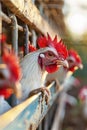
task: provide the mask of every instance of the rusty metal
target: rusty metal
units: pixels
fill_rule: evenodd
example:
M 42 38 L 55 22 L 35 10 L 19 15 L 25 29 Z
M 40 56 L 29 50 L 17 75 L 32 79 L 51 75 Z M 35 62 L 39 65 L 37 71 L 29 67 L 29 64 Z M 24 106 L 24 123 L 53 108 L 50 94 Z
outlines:
M 23 32 L 23 27 L 19 25 L 18 26 L 18 30 L 19 30 Z
M 1 11 L 2 20 L 8 23 L 8 24 L 11 23 L 11 19 L 4 13 Z
M 29 40 L 29 34 L 28 27 L 25 23 L 24 26 L 24 55 L 28 54 L 29 50 L 28 44 Z
M 2 20 L 9 24 L 12 22 L 10 18 L 4 13 L 1 11 Z M 21 31 L 23 31 L 23 27 L 19 25 L 16 26 L 18 26 L 18 30 Z
M 11 15 L 12 24 L 11 28 L 12 26 L 12 48 L 13 48 L 16 55 L 18 55 L 18 31 L 17 20 L 15 16 L 16 15 Z
M 36 40 L 37 38 L 35 30 L 32 30 L 32 43 L 36 48 Z
M 45 96 L 43 99 L 42 96 L 40 93 L 34 96 L 33 96 L 22 103 L 14 108 L 11 109 L 11 110 L 4 114 L 0 116 L 0 129 L 7 130 L 20 130 L 18 129 L 25 130 L 23 129 L 30 130 L 36 130 L 36 129 L 39 125 L 40 124 L 42 119 L 45 117 L 48 112 L 48 111 L 53 104 L 57 97 L 59 92 L 56 92 L 56 88 L 54 83 L 52 83 L 48 88 L 51 94 L 50 100 L 49 101 L 47 105 L 46 106 Z M 38 128 L 42 128 L 40 130 L 42 129 L 43 130 L 42 127 L 42 123 L 41 126 Z M 43 111 L 41 110 L 42 108 L 43 105 Z
M 49 111 L 46 116 L 45 115 L 43 122 L 42 120 L 43 126 L 43 130 L 48 130 L 49 128 L 49 124 L 50 126 L 49 122 L 49 118 L 48 114 L 49 116 Z
M 1 2 L 0 4 L 0 35 L 2 32 L 2 23 L 1 10 Z M 0 44 L 0 62 L 1 60 L 1 54 L 2 56 L 1 52 L 2 54 L 1 50 L 2 46 L 1 48 L 1 41 Z
M 0 34 L 2 34 L 2 21 L 1 10 L 2 10 L 1 3 L 0 4 Z M 3 45 L 0 40 L 0 63 L 2 63 L 2 59 L 1 61 L 2 58 L 1 57 L 3 53 Z M 3 36 L 1 35 L 0 35 L 1 37 Z
M 37 0 L 32 0 L 32 3 L 35 4 L 35 1 Z
M 42 122 L 41 122 L 38 128 L 38 130 L 42 130 Z

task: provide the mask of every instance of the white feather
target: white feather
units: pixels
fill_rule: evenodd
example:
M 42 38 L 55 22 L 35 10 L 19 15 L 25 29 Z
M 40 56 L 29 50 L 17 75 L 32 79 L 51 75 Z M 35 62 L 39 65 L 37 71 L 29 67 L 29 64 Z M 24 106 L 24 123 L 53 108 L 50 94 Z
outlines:
M 3 96 L 0 96 L 0 115 L 6 112 L 11 109 L 11 106 L 6 102 L 8 101 L 5 101 Z
M 61 85 L 62 84 L 66 76 L 67 70 L 66 71 L 62 65 L 58 70 L 58 71 L 55 72 L 51 74 L 47 74 L 46 79 L 46 81 L 50 81 L 55 80 L 56 77 Z
M 39 49 L 39 50 L 32 53 L 30 53 L 24 57 L 20 64 L 21 66 L 23 75 L 21 81 L 20 81 L 22 88 L 22 99 L 21 97 L 20 102 L 25 100 L 28 96 L 31 91 L 38 88 L 43 87 L 43 82 L 47 74 L 48 73 L 44 70 L 41 70 L 41 68 L 38 63 L 38 58 L 39 54 L 40 54 L 46 51 L 51 50 L 51 49 L 47 47 L 48 48 L 43 49 Z

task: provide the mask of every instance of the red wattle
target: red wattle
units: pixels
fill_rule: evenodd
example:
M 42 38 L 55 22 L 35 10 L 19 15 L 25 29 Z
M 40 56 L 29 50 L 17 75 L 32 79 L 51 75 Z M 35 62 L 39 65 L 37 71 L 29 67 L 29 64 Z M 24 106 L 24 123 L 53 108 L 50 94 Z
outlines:
M 49 65 L 51 66 L 47 66 L 45 67 L 47 72 L 50 73 L 52 73 L 58 70 L 58 66 L 56 65 Z

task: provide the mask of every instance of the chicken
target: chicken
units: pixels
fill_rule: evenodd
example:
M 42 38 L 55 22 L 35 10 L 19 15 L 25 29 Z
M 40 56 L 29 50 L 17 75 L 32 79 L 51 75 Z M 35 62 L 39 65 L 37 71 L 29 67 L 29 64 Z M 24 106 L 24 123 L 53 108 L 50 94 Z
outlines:
M 37 48 L 33 46 L 30 42 L 29 40 L 28 45 L 28 52 L 32 52 L 37 50 Z M 20 60 L 23 58 L 24 54 L 23 55 L 24 51 L 24 46 L 20 46 L 22 47 L 19 47 L 19 54 L 18 54 L 20 58 Z
M 54 121 L 52 130 L 55 128 L 55 124 L 56 126 L 56 128 L 59 129 L 61 124 L 63 121 L 65 114 L 65 108 L 66 104 L 65 100 L 68 99 L 70 100 L 67 100 L 69 104 L 70 101 L 70 104 L 74 106 L 75 104 L 76 106 L 77 100 L 73 97 L 72 97 L 69 95 L 67 95 L 67 91 L 73 86 L 77 86 L 79 85 L 79 81 L 76 80 L 72 75 L 75 71 L 76 69 L 80 68 L 82 69 L 83 67 L 82 62 L 80 57 L 76 51 L 71 49 L 71 50 L 68 51 L 68 55 L 67 60 L 69 64 L 69 68 L 61 67 L 59 71 L 56 72 L 51 75 L 48 74 L 46 78 L 48 78 L 45 80 L 51 81 L 56 78 L 56 79 L 59 86 L 59 82 L 61 84 L 61 88 L 63 88 L 63 90 L 60 95 L 59 100 L 59 104 Z M 57 121 L 59 122 L 55 123 L 56 122 L 55 120 L 59 120 Z
M 33 52 L 37 50 L 38 49 L 29 43 L 29 52 Z
M 57 36 L 52 40 L 50 36 L 49 37 L 49 33 L 47 37 L 43 36 L 42 36 L 37 39 L 37 43 L 40 48 L 40 49 L 37 50 L 26 55 L 23 59 L 20 64 L 22 69 L 22 74 L 23 74 L 21 79 L 20 81 L 22 88 L 21 87 L 22 91 L 22 97 L 20 101 L 19 102 L 19 103 L 25 100 L 29 96 L 30 92 L 34 90 L 35 94 L 36 93 L 35 89 L 39 90 L 43 92 L 44 91 L 46 92 L 47 89 L 44 87 L 43 86 L 43 81 L 44 81 L 47 74 L 48 73 L 52 73 L 58 70 L 61 65 L 66 66 L 67 68 L 67 63 L 65 59 L 67 58 L 68 54 L 67 50 L 65 46 L 62 41 L 57 42 Z
M 6 36 L 4 35 L 0 35 L 0 43 L 3 44 L 2 49 L 2 56 L 0 60 L 1 60 L 0 67 L 0 107 L 1 105 L 0 110 L 0 114 L 1 114 L 7 110 L 11 108 L 8 103 L 7 103 L 5 99 L 8 99 L 14 92 L 15 94 L 17 97 L 18 98 L 22 97 L 21 96 L 21 92 L 19 80 L 21 77 L 21 70 L 19 65 L 17 56 L 12 52 L 8 52 L 10 51 L 8 50 L 6 44 L 4 47 L 4 44 L 6 40 Z M 2 109 L 3 108 L 5 109 Z
M 59 85 L 63 83 L 66 78 L 66 81 L 68 77 L 72 75 L 75 71 L 75 70 L 79 68 L 82 69 L 83 67 L 81 59 L 77 52 L 74 50 L 70 49 L 68 52 L 68 56 L 67 59 L 69 66 L 68 68 L 67 68 L 63 66 L 61 66 L 59 70 L 51 74 L 48 74 L 46 77 L 45 85 L 47 86 L 48 85 L 53 81 L 57 81 L 56 82 L 57 87 L 61 86 Z
M 2 88 L 13 89 L 13 91 L 18 98 L 22 97 L 21 96 L 21 86 L 19 82 L 19 81 L 21 77 L 21 69 L 18 61 L 18 57 L 12 52 L 10 52 L 6 49 L 4 49 L 4 52 L 2 58 L 3 64 L 1 64 L 2 69 L 1 67 L 0 71 L 1 73 L 0 72 L 1 76 L 1 77 L 0 92 Z M 3 86 L 4 84 L 4 88 Z
M 1 115 L 11 109 L 11 107 L 4 98 L 4 96 L 0 96 L 0 115 Z

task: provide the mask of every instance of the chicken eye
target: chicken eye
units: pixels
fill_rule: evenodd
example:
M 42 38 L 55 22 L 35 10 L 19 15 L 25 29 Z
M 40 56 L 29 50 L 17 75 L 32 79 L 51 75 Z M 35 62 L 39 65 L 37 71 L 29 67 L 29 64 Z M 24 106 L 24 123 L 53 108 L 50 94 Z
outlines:
M 50 57 L 54 57 L 53 53 L 50 53 L 49 51 L 48 56 Z
M 69 60 L 70 63 L 73 63 L 73 60 Z

